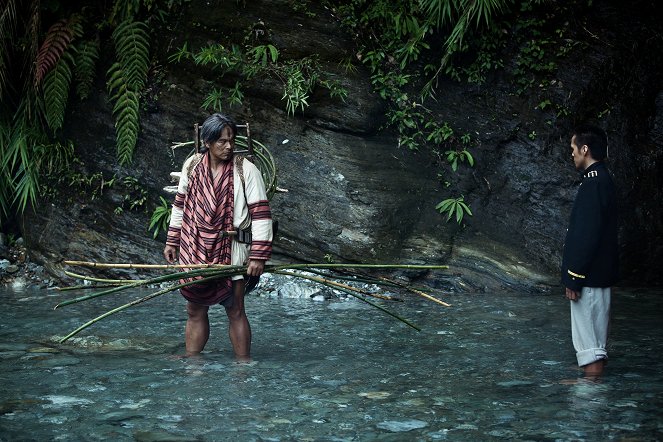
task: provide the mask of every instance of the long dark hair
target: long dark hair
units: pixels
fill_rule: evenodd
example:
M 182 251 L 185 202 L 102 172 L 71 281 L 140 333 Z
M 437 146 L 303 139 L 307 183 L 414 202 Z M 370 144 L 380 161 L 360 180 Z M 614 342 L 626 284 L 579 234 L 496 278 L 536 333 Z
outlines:
M 215 113 L 208 117 L 202 125 L 200 131 L 200 137 L 203 143 L 200 150 L 202 154 L 207 151 L 206 143 L 212 144 L 219 139 L 224 128 L 229 127 L 232 133 L 232 138 L 235 139 L 237 132 L 237 126 L 234 120 L 229 116 L 219 113 Z

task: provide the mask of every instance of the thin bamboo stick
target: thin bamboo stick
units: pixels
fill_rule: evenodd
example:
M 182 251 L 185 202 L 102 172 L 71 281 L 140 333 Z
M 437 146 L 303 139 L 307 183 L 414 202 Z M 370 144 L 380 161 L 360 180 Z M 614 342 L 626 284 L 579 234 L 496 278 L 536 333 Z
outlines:
M 101 263 L 85 261 L 64 261 L 65 264 L 75 266 L 79 266 L 97 268 L 110 268 L 133 269 L 175 269 L 192 268 L 196 269 L 203 268 L 213 268 L 220 269 L 234 267 L 229 265 L 219 264 L 166 264 L 162 265 L 158 264 L 144 264 L 122 263 Z
M 298 269 L 315 268 L 342 269 L 363 268 L 384 269 L 437 270 L 448 269 L 448 265 L 418 265 L 396 264 L 363 264 L 341 263 L 319 263 L 315 264 L 290 264 L 273 266 L 276 268 Z M 72 261 L 66 260 L 64 264 L 98 268 L 118 268 L 149 269 L 192 268 L 230 268 L 231 266 L 220 264 L 169 264 L 165 265 L 151 264 L 115 263 L 101 263 L 85 261 Z
M 82 285 L 74 286 L 60 287 L 56 287 L 57 292 L 58 291 L 67 291 L 80 290 L 99 289 L 112 287 L 116 287 L 119 285 L 123 285 L 121 284 L 104 284 L 102 285 Z
M 137 282 L 142 280 L 132 280 L 110 279 L 98 278 L 86 275 L 77 274 L 69 271 L 63 272 L 68 276 L 78 279 L 86 280 L 88 281 L 105 283 L 114 284 L 125 284 Z

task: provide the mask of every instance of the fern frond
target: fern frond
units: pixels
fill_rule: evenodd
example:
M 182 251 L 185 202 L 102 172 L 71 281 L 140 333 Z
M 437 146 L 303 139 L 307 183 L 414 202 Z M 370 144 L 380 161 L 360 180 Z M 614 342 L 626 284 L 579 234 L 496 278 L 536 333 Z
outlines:
M 77 53 L 75 61 L 75 69 L 76 91 L 81 100 L 86 99 L 90 94 L 95 76 L 95 64 L 99 56 L 99 41 L 96 39 L 81 42 L 77 47 Z
M 124 72 L 119 62 L 115 62 L 108 72 L 108 87 L 110 98 L 114 103 L 113 110 L 113 114 L 115 118 L 117 156 L 118 160 L 121 165 L 129 164 L 131 162 L 139 130 L 139 113 L 140 95 L 137 89 L 131 86 L 124 76 Z
M 65 52 L 51 71 L 46 76 L 44 80 L 44 94 L 45 114 L 47 123 L 51 130 L 55 131 L 61 128 L 63 124 L 66 105 L 68 100 L 72 74 L 71 66 L 74 62 L 74 58 L 69 52 Z
M 55 66 L 66 50 L 74 36 L 74 32 L 66 19 L 62 19 L 53 24 L 49 29 L 38 53 L 36 62 L 35 85 L 39 85 L 49 71 Z
M 118 61 L 124 72 L 124 76 L 131 86 L 142 89 L 146 81 L 149 65 L 149 38 L 146 24 L 138 21 L 124 21 L 115 29 L 112 36 L 114 41 Z

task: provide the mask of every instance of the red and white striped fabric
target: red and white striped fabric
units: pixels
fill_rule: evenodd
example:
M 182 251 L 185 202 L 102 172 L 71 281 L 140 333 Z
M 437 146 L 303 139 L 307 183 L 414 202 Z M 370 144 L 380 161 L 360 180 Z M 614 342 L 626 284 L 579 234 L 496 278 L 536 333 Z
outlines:
M 173 206 L 166 244 L 179 247 L 179 263 L 184 264 L 216 264 L 245 265 L 249 259 L 267 260 L 271 258 L 272 244 L 272 221 L 270 208 L 261 174 L 254 164 L 243 158 L 244 187 L 232 160 L 227 162 L 215 180 L 211 177 L 208 153 L 191 157 L 184 164 Z M 181 289 L 182 294 L 188 301 L 211 306 L 224 301 L 233 293 L 231 279 L 222 279 L 203 284 L 197 284 Z M 220 237 L 219 232 L 251 228 L 252 242 L 250 246 L 236 241 L 233 237 Z M 242 279 L 238 276 L 232 279 Z

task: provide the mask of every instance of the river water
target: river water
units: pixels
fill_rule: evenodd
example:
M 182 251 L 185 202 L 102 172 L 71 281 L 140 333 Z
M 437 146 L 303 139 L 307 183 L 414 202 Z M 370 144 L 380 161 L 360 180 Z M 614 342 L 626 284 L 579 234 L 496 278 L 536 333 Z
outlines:
M 559 295 L 450 295 L 444 298 L 452 308 L 409 297 L 402 303 L 381 303 L 423 328 L 420 333 L 356 299 L 319 300 L 286 298 L 269 291 L 248 296 L 247 309 L 253 331 L 252 363 L 240 364 L 233 361 L 223 308 L 211 310 L 212 335 L 202 358 L 184 359 L 175 356 L 183 353 L 184 303 L 178 294 L 168 294 L 100 321 L 62 345 L 56 340 L 96 315 L 151 291 L 141 290 L 52 310 L 53 305 L 77 295 L 66 291 L 0 288 L 3 306 L 0 336 L 0 440 L 71 441 L 118 440 L 157 441 L 462 441 L 470 440 L 631 441 L 663 440 L 663 355 L 662 330 L 663 293 L 618 290 L 614 293 L 609 366 L 601 383 L 580 380 L 570 339 L 569 304 Z

